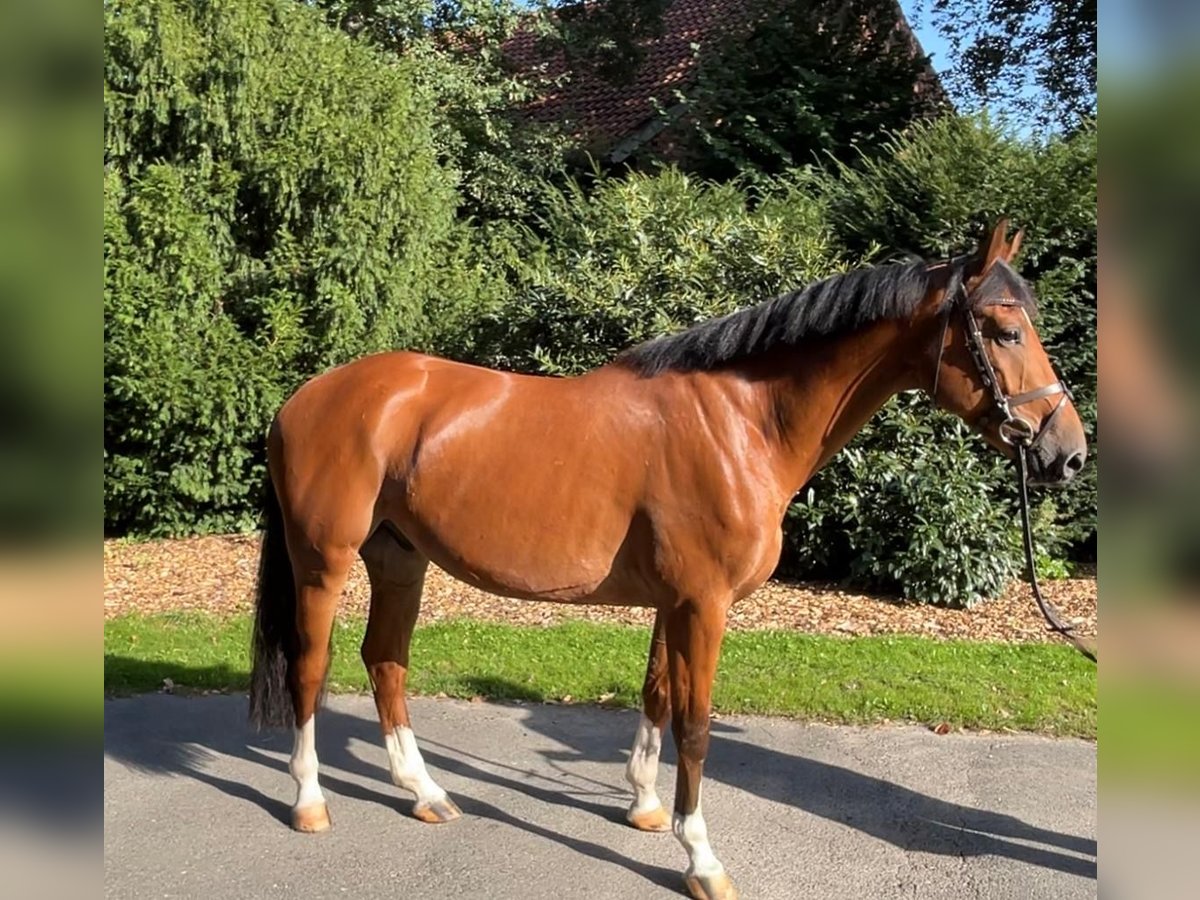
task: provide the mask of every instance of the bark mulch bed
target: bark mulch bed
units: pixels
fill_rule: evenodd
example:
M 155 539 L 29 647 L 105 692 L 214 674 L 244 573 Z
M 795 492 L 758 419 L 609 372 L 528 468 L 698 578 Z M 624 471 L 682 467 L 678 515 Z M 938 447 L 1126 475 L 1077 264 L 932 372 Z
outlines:
M 729 627 L 739 630 L 775 628 L 834 635 L 912 634 L 943 638 L 1031 642 L 1057 640 L 1046 631 L 1026 583 L 1013 583 L 1003 596 L 964 611 L 850 592 L 832 584 L 795 584 L 771 581 L 730 611 Z M 104 542 L 105 618 L 135 612 L 200 611 L 224 615 L 251 611 L 259 541 L 258 535 L 235 535 L 149 542 L 108 541 Z M 577 619 L 630 624 L 650 624 L 654 613 L 648 609 L 539 603 L 502 598 L 468 587 L 431 565 L 425 588 L 420 622 L 430 622 L 461 617 L 526 625 L 542 625 Z M 1097 591 L 1095 577 L 1081 577 L 1043 583 L 1044 596 L 1059 608 L 1067 622 L 1077 624 L 1080 635 L 1096 635 Z M 353 570 L 341 610 L 365 614 L 370 592 L 361 562 Z

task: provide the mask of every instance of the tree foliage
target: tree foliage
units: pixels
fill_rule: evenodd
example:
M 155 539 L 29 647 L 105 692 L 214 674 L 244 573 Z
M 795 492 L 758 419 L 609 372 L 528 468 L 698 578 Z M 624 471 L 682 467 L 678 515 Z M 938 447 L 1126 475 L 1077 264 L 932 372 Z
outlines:
M 112 1 L 105 8 L 105 380 L 106 528 L 154 533 L 239 527 L 249 521 L 262 471 L 261 437 L 282 398 L 307 375 L 366 351 L 419 340 L 429 329 L 423 306 L 453 226 L 454 186 L 434 158 L 430 104 L 406 60 L 386 60 L 325 26 L 317 14 L 292 0 Z
M 536 72 L 514 72 L 502 53 L 503 43 L 518 26 L 548 33 L 548 21 L 516 0 L 316 0 L 329 22 L 348 34 L 412 64 L 413 76 L 439 107 L 433 121 L 433 139 L 441 163 L 457 174 L 461 216 L 484 222 L 533 216 L 541 180 L 554 176 L 573 142 L 555 127 L 518 115 L 519 107 L 535 97 L 547 84 Z
M 917 56 L 899 17 L 899 7 L 890 0 L 757 0 L 746 8 L 751 22 L 730 23 L 719 41 L 700 52 L 696 84 L 679 92 L 687 134 L 689 168 L 708 177 L 727 178 L 748 173 L 777 174 L 789 168 L 817 163 L 829 154 L 844 160 L 878 147 L 888 134 L 940 109 L 943 101 L 931 83 L 922 91 L 913 90 L 926 72 L 928 57 Z
M 574 75 L 588 71 L 613 84 L 625 83 L 632 78 L 645 59 L 644 41 L 662 36 L 662 17 L 672 0 L 607 0 L 601 3 L 569 2 L 547 4 L 554 12 L 549 21 L 554 41 L 564 52 L 568 68 Z
M 1069 130 L 1096 115 L 1097 53 L 1097 5 L 1095 0 L 926 0 L 933 23 L 948 40 L 954 62 L 943 74 L 955 95 L 969 99 L 969 107 L 985 106 L 1052 129 Z

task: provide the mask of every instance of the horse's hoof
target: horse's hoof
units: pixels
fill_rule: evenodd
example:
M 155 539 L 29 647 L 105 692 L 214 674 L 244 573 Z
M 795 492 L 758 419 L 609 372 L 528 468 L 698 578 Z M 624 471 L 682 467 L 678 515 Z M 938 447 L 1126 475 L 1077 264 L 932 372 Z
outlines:
M 422 822 L 433 824 L 439 824 L 452 821 L 462 816 L 461 810 L 448 796 L 432 802 L 418 802 L 413 809 L 413 815 Z
M 630 810 L 626 816 L 627 821 L 635 828 L 642 831 L 658 833 L 671 831 L 672 826 L 671 817 L 663 806 L 659 806 L 647 811 L 637 812 Z
M 295 831 L 306 833 L 314 833 L 326 831 L 332 826 L 326 803 L 320 803 L 292 810 L 292 826 Z
M 698 900 L 737 900 L 738 893 L 727 873 L 723 871 L 714 875 L 703 876 L 695 875 L 689 875 L 684 878 L 690 896 Z

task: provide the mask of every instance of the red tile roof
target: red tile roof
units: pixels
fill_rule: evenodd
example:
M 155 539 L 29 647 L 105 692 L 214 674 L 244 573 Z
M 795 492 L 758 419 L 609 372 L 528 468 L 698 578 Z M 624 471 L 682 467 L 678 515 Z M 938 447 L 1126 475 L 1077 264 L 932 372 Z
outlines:
M 655 114 L 654 97 L 666 108 L 674 104 L 673 90 L 690 82 L 696 64 L 692 44 L 710 43 L 728 24 L 742 24 L 747 7 L 745 0 L 675 0 L 663 13 L 661 36 L 642 40 L 640 45 L 645 55 L 634 77 L 624 84 L 612 84 L 592 72 L 577 73 L 569 84 L 550 89 L 526 108 L 526 113 L 537 120 L 560 122 L 572 133 L 593 141 L 616 140 L 633 132 Z M 537 36 L 527 29 L 514 34 L 504 46 L 504 50 L 518 70 L 529 72 L 540 66 L 544 75 L 552 78 L 562 75 L 568 69 L 562 52 L 547 54 L 541 50 Z
M 675 90 L 684 88 L 694 79 L 697 62 L 693 45 L 709 45 L 725 37 L 731 30 L 751 27 L 754 10 L 761 8 L 754 0 L 675 0 L 664 10 L 660 36 L 647 38 L 638 43 L 645 56 L 635 75 L 624 84 L 613 84 L 591 71 L 575 72 L 567 83 L 547 88 L 538 99 L 526 105 L 525 114 L 538 121 L 557 122 L 591 148 L 609 147 L 629 137 L 656 117 L 655 99 L 666 110 L 676 104 Z M 562 51 L 546 51 L 534 31 L 521 28 L 502 47 L 516 70 L 555 79 L 565 74 L 568 67 Z M 916 53 L 924 54 L 898 8 L 903 38 L 911 42 Z M 919 89 L 942 91 L 931 68 Z

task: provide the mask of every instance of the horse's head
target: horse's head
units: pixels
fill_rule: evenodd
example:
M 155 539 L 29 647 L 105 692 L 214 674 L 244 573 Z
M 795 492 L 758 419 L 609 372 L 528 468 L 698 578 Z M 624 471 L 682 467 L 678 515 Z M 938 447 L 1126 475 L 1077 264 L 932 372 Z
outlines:
M 1028 285 L 1009 265 L 1019 249 L 1022 232 L 1007 240 L 1007 220 L 1002 220 L 969 261 L 949 267 L 949 283 L 939 307 L 933 396 L 938 405 L 958 415 L 1006 455 L 1013 456 L 1021 443 L 1028 447 L 1029 481 L 1041 484 L 1064 484 L 1082 469 L 1087 453 L 1085 431 L 1068 391 L 1055 372 L 1034 327 L 1034 297 Z

